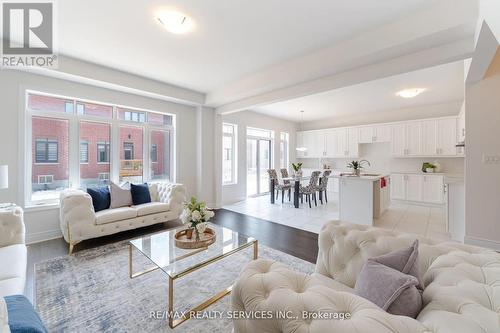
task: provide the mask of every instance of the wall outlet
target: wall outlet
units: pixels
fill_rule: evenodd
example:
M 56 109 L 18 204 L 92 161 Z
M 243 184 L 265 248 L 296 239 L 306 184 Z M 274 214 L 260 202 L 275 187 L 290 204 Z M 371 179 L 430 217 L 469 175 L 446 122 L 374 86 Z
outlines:
M 500 164 L 500 156 L 496 155 L 483 155 L 482 160 L 483 164 Z

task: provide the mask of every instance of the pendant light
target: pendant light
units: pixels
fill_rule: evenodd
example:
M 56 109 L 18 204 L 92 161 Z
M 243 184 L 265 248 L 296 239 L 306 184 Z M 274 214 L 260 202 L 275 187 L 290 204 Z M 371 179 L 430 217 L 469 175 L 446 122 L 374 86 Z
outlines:
M 303 110 L 300 111 L 301 117 L 301 121 L 299 125 L 299 128 L 301 132 L 302 130 L 303 118 L 304 112 Z M 297 148 L 296 146 L 296 151 L 303 152 L 307 151 L 307 148 L 304 146 L 298 146 Z

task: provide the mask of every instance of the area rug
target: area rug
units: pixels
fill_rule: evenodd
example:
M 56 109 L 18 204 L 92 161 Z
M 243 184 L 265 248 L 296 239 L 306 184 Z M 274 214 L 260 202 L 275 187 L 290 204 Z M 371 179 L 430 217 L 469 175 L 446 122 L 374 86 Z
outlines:
M 230 296 L 225 297 L 206 309 L 206 316 L 198 319 L 190 319 L 172 330 L 168 325 L 168 319 L 164 316 L 167 306 L 168 277 L 161 269 L 130 280 L 128 274 L 128 243 L 125 241 L 75 253 L 75 255 L 52 259 L 35 265 L 35 305 L 49 332 L 227 332 L 231 332 L 233 326 L 230 319 L 218 317 L 217 313 L 230 310 Z M 175 281 L 174 290 L 174 310 L 185 311 L 233 283 L 246 264 L 251 261 L 253 251 L 251 247 L 188 275 Z M 259 245 L 259 257 L 280 261 L 296 271 L 310 273 L 315 269 L 313 264 L 265 246 Z M 138 252 L 134 252 L 134 265 L 138 270 L 149 265 L 148 260 Z M 212 314 L 215 319 L 206 318 Z

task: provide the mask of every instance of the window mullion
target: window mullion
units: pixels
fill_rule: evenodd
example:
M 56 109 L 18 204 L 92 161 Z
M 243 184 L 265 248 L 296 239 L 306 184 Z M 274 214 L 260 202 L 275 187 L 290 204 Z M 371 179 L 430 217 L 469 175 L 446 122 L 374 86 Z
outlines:
M 70 188 L 78 188 L 80 185 L 80 153 L 79 130 L 79 122 L 76 117 L 72 117 L 70 121 L 69 128 L 69 145 L 68 149 L 69 159 L 69 174 Z

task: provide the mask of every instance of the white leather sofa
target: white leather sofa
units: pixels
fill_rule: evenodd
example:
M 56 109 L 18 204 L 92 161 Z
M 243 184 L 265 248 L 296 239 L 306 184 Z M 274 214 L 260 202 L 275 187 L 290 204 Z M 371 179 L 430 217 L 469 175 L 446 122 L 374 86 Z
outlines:
M 23 220 L 23 212 L 20 207 L 16 207 L 12 210 L 5 210 L 0 212 L 0 297 L 11 295 L 22 295 L 24 292 L 26 278 L 27 256 L 27 249 L 25 243 L 25 228 Z
M 134 206 L 103 210 L 96 213 L 93 207 L 92 200 L 89 194 L 80 190 L 66 190 L 61 193 L 60 202 L 60 227 L 65 240 L 69 245 L 69 253 L 72 253 L 74 245 L 84 240 L 99 237 L 116 233 L 123 231 L 178 219 L 183 209 L 183 203 L 185 200 L 185 189 L 183 185 L 170 183 L 153 183 L 149 185 L 152 202 L 140 205 Z
M 315 273 L 311 275 L 296 272 L 279 263 L 268 260 L 255 260 L 246 267 L 233 287 L 232 298 L 232 309 L 238 311 L 292 311 L 293 315 L 283 319 L 234 319 L 234 333 L 266 332 L 323 333 L 333 332 L 358 333 L 399 332 L 403 333 L 424 332 L 451 333 L 500 333 L 500 254 L 491 250 L 451 242 L 445 243 L 420 238 L 419 253 L 419 267 L 424 280 L 423 307 L 417 318 L 391 315 L 369 301 L 354 294 L 353 287 L 364 263 L 368 258 L 378 256 L 410 245 L 416 236 L 370 227 L 337 222 L 330 222 L 323 227 L 319 237 L 319 252 Z M 304 319 L 301 311 L 316 312 L 335 312 L 350 313 L 351 318 L 347 320 L 329 319 Z

